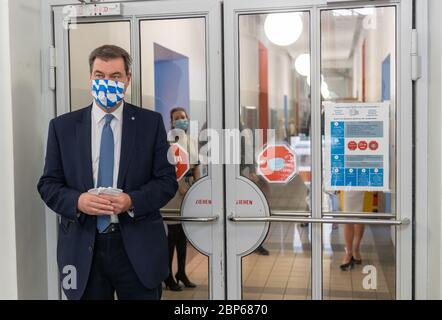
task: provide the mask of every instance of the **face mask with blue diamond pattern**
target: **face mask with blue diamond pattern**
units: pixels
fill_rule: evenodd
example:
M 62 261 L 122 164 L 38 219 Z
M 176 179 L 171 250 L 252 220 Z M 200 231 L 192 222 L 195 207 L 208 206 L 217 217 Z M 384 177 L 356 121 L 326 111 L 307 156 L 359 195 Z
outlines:
M 97 103 L 102 107 L 106 109 L 109 109 L 114 107 L 124 99 L 124 95 L 125 83 L 120 81 L 108 80 L 96 79 L 92 80 L 91 89 L 91 93 Z

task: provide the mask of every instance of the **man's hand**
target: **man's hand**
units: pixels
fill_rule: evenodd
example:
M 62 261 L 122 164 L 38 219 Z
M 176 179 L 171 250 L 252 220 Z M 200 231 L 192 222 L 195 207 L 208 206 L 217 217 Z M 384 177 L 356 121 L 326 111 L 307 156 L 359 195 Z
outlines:
M 110 200 L 105 199 L 100 196 L 91 194 L 86 192 L 81 194 L 79 198 L 77 206 L 79 211 L 86 214 L 98 216 L 99 215 L 110 215 L 114 214 L 114 209 L 115 209 Z
M 125 193 L 122 193 L 118 195 L 100 195 L 100 198 L 110 201 L 113 208 L 113 214 L 118 214 L 123 213 L 129 210 L 132 206 L 132 201 L 129 195 Z

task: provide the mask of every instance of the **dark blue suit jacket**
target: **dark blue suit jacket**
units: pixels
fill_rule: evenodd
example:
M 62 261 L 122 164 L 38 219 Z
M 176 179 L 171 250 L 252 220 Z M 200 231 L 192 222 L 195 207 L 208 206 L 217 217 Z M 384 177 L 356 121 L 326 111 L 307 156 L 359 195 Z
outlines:
M 129 258 L 141 282 L 148 288 L 157 287 L 168 275 L 168 257 L 167 240 L 162 218 L 159 211 L 175 195 L 177 188 L 175 169 L 167 160 L 168 143 L 161 114 L 124 103 L 120 165 L 117 186 L 132 197 L 134 212 L 134 219 L 126 213 L 119 214 L 120 227 L 125 248 Z M 96 229 L 96 217 L 84 214 L 77 217 L 77 204 L 80 194 L 94 187 L 93 180 L 91 146 L 91 106 L 60 116 L 50 121 L 44 172 L 38 183 L 38 190 L 44 202 L 55 212 L 61 215 L 57 251 L 57 257 L 61 280 L 74 266 L 77 271 L 77 286 L 64 292 L 69 299 L 80 299 L 86 286 L 91 266 Z

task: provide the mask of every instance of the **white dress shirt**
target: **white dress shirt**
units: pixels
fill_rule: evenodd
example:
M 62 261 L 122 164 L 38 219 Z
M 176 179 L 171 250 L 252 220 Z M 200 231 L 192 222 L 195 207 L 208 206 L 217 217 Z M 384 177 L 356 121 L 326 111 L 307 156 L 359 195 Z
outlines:
M 103 127 L 105 123 L 105 119 L 104 118 L 107 113 L 100 108 L 94 100 L 92 108 L 91 121 L 91 133 L 92 163 L 94 187 L 97 187 L 100 153 L 101 138 Z M 110 125 L 113 132 L 114 142 L 114 162 L 113 183 L 112 187 L 117 188 L 120 159 L 123 116 L 124 101 L 122 105 L 112 112 L 113 118 Z M 111 215 L 111 223 L 118 223 L 118 215 Z

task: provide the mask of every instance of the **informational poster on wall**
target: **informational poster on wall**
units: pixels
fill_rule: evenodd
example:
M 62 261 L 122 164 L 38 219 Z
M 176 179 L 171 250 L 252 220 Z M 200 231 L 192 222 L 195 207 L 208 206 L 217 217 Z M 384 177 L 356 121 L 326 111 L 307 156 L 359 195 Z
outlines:
M 331 191 L 389 191 L 389 103 L 324 103 L 325 121 L 325 189 Z

